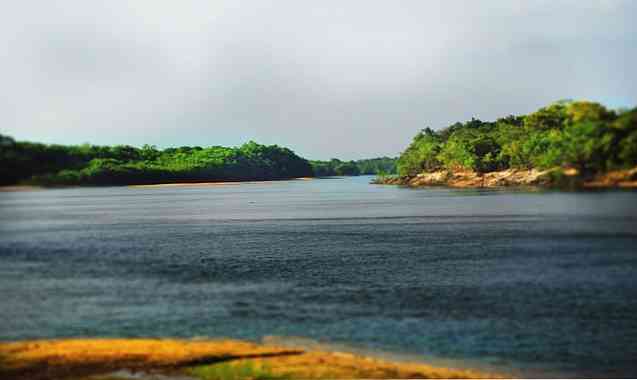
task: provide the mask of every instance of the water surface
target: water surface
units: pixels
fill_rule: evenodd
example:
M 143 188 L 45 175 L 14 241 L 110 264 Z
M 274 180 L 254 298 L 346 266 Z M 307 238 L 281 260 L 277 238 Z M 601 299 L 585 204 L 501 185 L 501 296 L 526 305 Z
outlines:
M 514 369 L 527 376 L 637 376 L 637 192 L 566 193 L 543 191 L 422 189 L 369 185 L 369 177 L 161 188 L 90 188 L 0 193 L 0 340 L 88 336 L 123 337 L 159 336 L 180 337 L 232 337 L 258 340 L 265 336 L 297 336 L 367 350 L 391 352 L 428 361 L 448 361 L 504 370 Z

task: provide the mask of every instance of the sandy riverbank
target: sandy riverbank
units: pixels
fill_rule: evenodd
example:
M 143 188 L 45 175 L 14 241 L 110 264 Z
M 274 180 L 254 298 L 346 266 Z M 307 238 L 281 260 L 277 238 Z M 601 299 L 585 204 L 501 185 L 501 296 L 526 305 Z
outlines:
M 312 180 L 315 178 L 309 177 L 300 177 L 298 178 L 287 179 L 281 180 L 247 181 L 229 181 L 213 182 L 171 183 L 158 184 L 138 185 L 129 185 L 126 187 L 137 188 L 152 188 L 175 187 L 189 187 L 222 186 L 230 185 L 253 184 L 264 184 L 273 183 L 281 181 L 298 180 Z
M 41 190 L 44 188 L 38 186 L 18 185 L 14 185 L 10 186 L 0 186 L 0 192 L 11 192 L 30 191 L 36 191 Z
M 482 173 L 471 171 L 458 171 L 440 170 L 432 172 L 425 172 L 414 176 L 402 177 L 387 177 L 378 179 L 373 183 L 382 184 L 400 185 L 413 187 L 444 186 L 458 188 L 473 188 L 526 187 L 586 188 L 637 188 L 637 167 L 630 169 L 610 171 L 590 178 L 583 178 L 577 170 L 556 168 L 547 170 L 528 169 L 530 170 L 514 169 Z
M 196 187 L 219 186 L 250 184 L 264 184 L 292 180 L 303 180 L 303 181 L 316 179 L 312 177 L 301 177 L 296 178 L 277 180 L 251 181 L 230 181 L 208 182 L 191 182 L 169 183 L 154 184 L 134 185 L 122 185 L 122 187 L 139 188 L 153 188 L 176 187 Z M 35 191 L 49 189 L 72 188 L 87 187 L 92 187 L 90 186 L 56 186 L 50 187 L 27 185 L 11 185 L 9 186 L 0 186 L 0 192 L 10 192 L 31 191 Z M 120 185 L 112 185 L 118 187 Z
M 266 344 L 257 344 L 234 340 L 119 339 L 65 339 L 61 340 L 42 340 L 0 343 L 0 378 L 4 380 L 47 380 L 62 379 L 85 380 L 101 379 L 116 380 L 127 378 L 120 373 L 138 373 L 166 375 L 175 378 L 211 379 L 226 376 L 233 371 L 247 378 L 267 377 L 272 379 L 295 378 L 311 379 L 332 378 L 492 378 L 497 376 L 476 371 L 435 367 L 419 363 L 393 362 L 349 353 L 299 349 Z

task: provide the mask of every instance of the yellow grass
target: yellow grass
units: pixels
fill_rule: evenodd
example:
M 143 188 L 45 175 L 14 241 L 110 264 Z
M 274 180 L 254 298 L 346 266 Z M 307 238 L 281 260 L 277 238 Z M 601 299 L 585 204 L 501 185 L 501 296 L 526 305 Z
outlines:
M 100 375 L 105 379 L 114 371 L 125 369 L 136 371 L 171 373 L 214 373 L 214 368 L 205 367 L 221 363 L 259 369 L 266 368 L 269 375 L 289 378 L 315 379 L 322 378 L 477 378 L 494 377 L 494 375 L 472 371 L 442 368 L 416 363 L 391 362 L 347 353 L 318 351 L 306 351 L 268 345 L 261 345 L 235 340 L 212 340 L 208 341 L 163 339 L 70 339 L 66 340 L 46 340 L 0 343 L 0 380 L 84 379 Z

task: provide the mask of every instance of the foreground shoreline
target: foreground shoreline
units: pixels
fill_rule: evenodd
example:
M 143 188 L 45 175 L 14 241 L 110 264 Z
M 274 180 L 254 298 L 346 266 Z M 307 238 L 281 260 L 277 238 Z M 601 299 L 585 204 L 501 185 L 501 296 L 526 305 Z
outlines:
M 246 377 L 255 377 L 259 374 L 274 378 L 302 378 L 306 379 L 335 378 L 488 378 L 502 377 L 495 374 L 463 369 L 444 368 L 418 363 L 391 361 L 344 352 L 297 348 L 266 343 L 258 344 L 236 340 L 137 339 L 61 339 L 57 340 L 38 340 L 11 342 L 0 342 L 0 377 L 4 380 L 49 380 L 62 379 L 85 380 L 117 380 L 127 378 L 122 373 L 139 374 L 143 380 L 145 374 L 161 375 L 175 378 L 212 379 L 217 371 L 229 372 L 234 368 Z

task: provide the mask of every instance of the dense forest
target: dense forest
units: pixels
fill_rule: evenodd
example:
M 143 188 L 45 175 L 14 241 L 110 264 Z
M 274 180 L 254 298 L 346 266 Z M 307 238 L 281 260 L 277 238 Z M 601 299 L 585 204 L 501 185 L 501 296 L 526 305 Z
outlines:
M 274 145 L 270 146 L 261 145 L 251 141 L 237 148 L 216 146 L 203 148 L 198 146 L 161 149 L 147 145 L 140 148 L 125 145 L 111 146 L 96 146 L 87 144 L 76 146 L 52 145 L 17 141 L 7 136 L 0 135 L 0 185 L 29 184 L 50 186 L 61 185 L 115 185 L 217 181 L 274 180 L 301 177 L 390 173 L 395 171 L 395 159 L 384 158 L 344 162 L 336 159 L 329 161 L 307 161 L 288 149 Z
M 559 101 L 528 115 L 502 117 L 492 122 L 485 122 L 475 119 L 462 123 L 458 122 L 437 132 L 427 127 L 417 134 L 410 145 L 400 156 L 397 163 L 398 174 L 402 176 L 413 176 L 419 173 L 440 170 L 472 170 L 478 172 L 488 172 L 513 168 L 527 169 L 534 168 L 573 167 L 584 175 L 588 175 L 637 165 L 637 108 L 617 111 L 608 109 L 598 103 L 583 101 Z
M 49 145 L 25 142 L 17 142 L 8 137 L 0 135 L 0 183 L 4 185 L 19 183 L 27 183 L 43 185 L 112 185 L 229 180 L 233 181 L 282 179 L 312 176 L 313 172 L 309 162 L 288 149 L 277 146 L 267 146 L 249 142 L 237 148 L 231 148 L 216 146 L 206 148 L 198 147 L 169 148 L 162 150 L 146 145 L 140 149 L 130 146 L 95 146 L 86 144 L 78 146 Z

